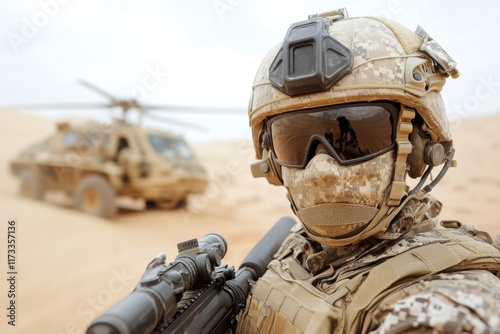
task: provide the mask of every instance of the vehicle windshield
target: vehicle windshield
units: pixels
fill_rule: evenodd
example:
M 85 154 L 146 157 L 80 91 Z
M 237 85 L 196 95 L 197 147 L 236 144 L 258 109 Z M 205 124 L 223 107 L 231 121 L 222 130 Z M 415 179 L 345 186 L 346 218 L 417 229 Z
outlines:
M 155 152 L 160 155 L 170 158 L 194 159 L 194 154 L 190 148 L 185 141 L 179 138 L 170 138 L 159 135 L 149 134 L 148 139 Z

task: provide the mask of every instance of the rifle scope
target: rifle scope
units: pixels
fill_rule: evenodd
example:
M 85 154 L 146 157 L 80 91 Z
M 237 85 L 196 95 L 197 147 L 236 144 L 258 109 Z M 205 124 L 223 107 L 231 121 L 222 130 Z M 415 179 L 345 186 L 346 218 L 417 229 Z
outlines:
M 219 265 L 227 250 L 227 242 L 220 234 L 212 233 L 207 235 L 198 242 L 196 238 L 178 244 L 179 254 L 172 263 L 165 265 L 166 254 L 160 254 L 151 261 L 137 286 L 131 294 L 127 296 L 112 307 L 105 313 L 94 320 L 88 329 L 86 334 L 150 333 L 160 321 L 165 321 L 173 317 L 177 311 L 177 303 L 182 297 L 184 291 L 204 284 L 211 280 L 213 269 Z

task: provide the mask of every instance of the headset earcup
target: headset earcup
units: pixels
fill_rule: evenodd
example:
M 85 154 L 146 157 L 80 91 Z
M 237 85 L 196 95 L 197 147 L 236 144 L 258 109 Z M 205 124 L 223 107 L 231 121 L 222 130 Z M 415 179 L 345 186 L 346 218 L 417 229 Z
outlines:
M 408 175 L 412 178 L 417 178 L 421 176 L 425 170 L 426 164 L 424 161 L 424 154 L 425 148 L 427 144 L 430 140 L 430 138 L 426 138 L 422 136 L 419 125 L 414 123 L 413 125 L 413 129 L 409 136 L 410 141 L 412 145 L 412 150 L 407 159 Z

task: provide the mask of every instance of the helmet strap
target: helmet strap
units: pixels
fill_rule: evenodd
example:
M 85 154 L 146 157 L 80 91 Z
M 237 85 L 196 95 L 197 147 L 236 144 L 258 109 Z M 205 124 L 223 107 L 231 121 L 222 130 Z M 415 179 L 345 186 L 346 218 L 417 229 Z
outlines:
M 408 194 L 408 187 L 405 180 L 406 179 L 407 165 L 407 158 L 412 150 L 412 145 L 409 139 L 409 135 L 412 131 L 413 127 L 412 122 L 415 116 L 415 111 L 402 105 L 400 115 L 398 122 L 396 136 L 397 154 L 394 173 L 391 188 L 387 202 L 386 202 L 388 206 L 399 206 L 401 203 L 401 199 Z

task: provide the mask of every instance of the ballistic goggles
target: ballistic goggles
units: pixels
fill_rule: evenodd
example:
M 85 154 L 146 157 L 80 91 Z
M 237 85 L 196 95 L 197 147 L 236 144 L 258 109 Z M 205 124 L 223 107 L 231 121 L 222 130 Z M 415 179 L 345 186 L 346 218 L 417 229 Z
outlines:
M 287 113 L 270 118 L 267 122 L 267 132 L 271 139 L 269 145 L 278 163 L 286 167 L 303 169 L 312 158 L 322 149 L 321 153 L 326 153 L 334 158 L 342 165 L 356 164 L 370 160 L 395 148 L 396 129 L 399 112 L 399 105 L 388 102 L 372 102 L 370 103 L 355 103 L 311 109 Z

